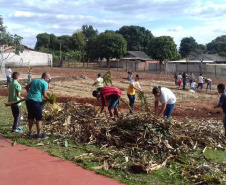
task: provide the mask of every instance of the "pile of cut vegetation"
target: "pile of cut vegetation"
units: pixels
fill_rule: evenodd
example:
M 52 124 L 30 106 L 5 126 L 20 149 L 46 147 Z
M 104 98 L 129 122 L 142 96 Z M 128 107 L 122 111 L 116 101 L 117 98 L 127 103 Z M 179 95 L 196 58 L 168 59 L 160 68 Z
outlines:
M 216 121 L 202 122 L 198 124 L 194 124 L 178 122 L 174 120 L 166 120 L 162 118 L 157 118 L 153 113 L 136 113 L 132 115 L 122 114 L 120 118 L 116 121 L 112 120 L 107 113 L 100 114 L 98 110 L 93 106 L 89 104 L 79 104 L 74 102 L 58 104 L 61 108 L 54 111 L 48 106 L 45 108 L 44 113 L 45 124 L 44 129 L 46 133 L 53 136 L 62 136 L 68 139 L 72 139 L 77 143 L 82 143 L 86 145 L 94 144 L 100 147 L 100 151 L 87 151 L 93 154 L 98 158 L 102 157 L 103 165 L 97 168 L 101 168 L 108 170 L 112 168 L 129 169 L 137 173 L 147 172 L 157 170 L 169 164 L 169 161 L 175 161 L 181 163 L 180 173 L 192 182 L 199 183 L 225 183 L 226 163 L 212 163 L 200 164 L 196 162 L 194 153 L 199 152 L 204 153 L 207 148 L 225 150 L 226 144 L 225 140 L 223 139 L 224 135 L 222 125 Z M 119 156 L 124 159 L 124 162 L 117 160 Z M 186 162 L 182 161 L 182 156 L 186 156 Z

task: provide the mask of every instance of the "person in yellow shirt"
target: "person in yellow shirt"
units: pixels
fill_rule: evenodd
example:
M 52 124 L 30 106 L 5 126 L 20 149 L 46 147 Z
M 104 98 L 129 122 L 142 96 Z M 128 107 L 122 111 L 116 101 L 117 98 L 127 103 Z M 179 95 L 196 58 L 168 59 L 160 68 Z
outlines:
M 135 101 L 135 92 L 136 90 L 141 91 L 142 91 L 141 88 L 141 87 L 138 81 L 139 81 L 140 78 L 138 74 L 137 74 L 135 78 L 135 80 L 133 80 L 131 79 L 127 92 L 127 95 L 129 99 L 129 104 L 131 109 L 130 110 L 131 115 L 133 112 L 134 105 Z
M 96 85 L 97 90 L 100 91 L 103 86 L 104 86 L 103 81 L 103 77 L 102 79 L 101 74 L 97 74 L 97 78 L 98 77 L 92 86 Z

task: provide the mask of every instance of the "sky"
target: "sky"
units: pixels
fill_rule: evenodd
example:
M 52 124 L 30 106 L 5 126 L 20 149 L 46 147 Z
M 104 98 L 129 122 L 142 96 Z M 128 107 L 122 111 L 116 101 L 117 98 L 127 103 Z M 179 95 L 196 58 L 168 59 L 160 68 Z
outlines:
M 218 36 L 226 35 L 226 0 L 137 0 L 19 0 L 0 0 L 0 14 L 8 31 L 13 34 L 17 34 L 23 37 L 22 43 L 30 47 L 34 47 L 36 42 L 36 36 L 40 33 L 52 33 L 57 36 L 64 35 L 71 35 L 83 25 L 91 25 L 101 33 L 107 30 L 116 30 L 125 25 L 134 25 L 144 27 L 152 32 L 153 36 L 169 36 L 173 37 L 176 44 L 179 48 L 181 38 L 193 36 L 199 44 L 205 44 L 210 42 Z

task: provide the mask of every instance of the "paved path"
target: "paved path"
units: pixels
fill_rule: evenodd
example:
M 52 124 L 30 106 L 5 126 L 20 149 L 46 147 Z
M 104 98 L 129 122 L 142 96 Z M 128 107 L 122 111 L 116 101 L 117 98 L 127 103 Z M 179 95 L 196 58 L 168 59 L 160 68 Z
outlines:
M 100 175 L 96 174 L 92 171 L 86 170 L 74 164 L 69 161 L 65 161 L 59 158 L 51 156 L 47 153 L 37 149 L 20 144 L 16 144 L 16 146 L 11 146 L 13 145 L 13 141 L 0 136 L 0 185 L 123 185 L 123 184 L 113 179 Z

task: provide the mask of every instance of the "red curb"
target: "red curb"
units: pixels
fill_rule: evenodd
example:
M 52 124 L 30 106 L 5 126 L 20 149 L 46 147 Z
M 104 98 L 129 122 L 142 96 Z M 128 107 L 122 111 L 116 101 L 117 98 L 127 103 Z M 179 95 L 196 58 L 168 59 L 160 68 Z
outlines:
M 0 136 L 0 184 L 3 185 L 124 185 L 116 180 L 94 173 L 95 172 L 84 169 L 81 167 L 74 164 L 69 161 L 65 161 L 59 158 L 51 156 L 47 153 L 37 149 L 23 145 L 19 144 L 13 147 L 13 141 Z

